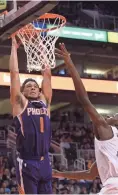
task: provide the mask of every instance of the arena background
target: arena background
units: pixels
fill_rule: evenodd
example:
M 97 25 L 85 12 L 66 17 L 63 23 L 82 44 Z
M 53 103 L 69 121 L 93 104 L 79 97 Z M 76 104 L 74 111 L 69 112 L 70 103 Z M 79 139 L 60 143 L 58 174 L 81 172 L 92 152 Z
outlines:
M 30 5 L 26 11 L 25 8 L 30 1 L 0 1 L 0 5 L 1 13 L 7 9 L 9 17 L 4 19 L 4 15 L 0 16 L 0 194 L 17 194 L 17 187 L 15 175 L 15 131 L 12 119 L 10 102 L 9 101 L 9 86 L 10 80 L 8 67 L 11 45 L 11 40 L 6 38 L 18 28 L 29 21 L 34 17 L 34 10 L 38 12 L 42 10 L 42 13 L 48 10 L 49 12 L 61 14 L 67 18 L 67 23 L 65 28 L 64 28 L 56 45 L 60 42 L 64 42 L 72 56 L 73 61 L 82 78 L 90 99 L 98 111 L 103 115 L 111 115 L 118 112 L 118 99 L 117 97 L 118 89 L 118 29 L 117 2 L 76 2 L 68 1 L 52 2 L 48 1 L 41 4 L 37 3 L 37 7 L 38 11 L 33 8 L 34 0 Z M 94 137 L 92 131 L 92 125 L 88 116 L 81 107 L 76 98 L 72 81 L 69 74 L 66 69 L 63 61 L 57 59 L 56 64 L 56 68 L 52 70 L 52 76 L 53 98 L 51 108 L 52 140 L 50 151 L 50 158 L 52 163 L 52 167 L 58 170 L 81 170 L 88 169 L 95 160 L 94 151 Z M 61 180 L 55 179 L 53 181 L 53 192 L 56 194 L 96 194 L 102 187 L 99 177 L 92 181 L 81 181 L 62 179 Z M 40 73 L 34 72 L 28 75 L 26 64 L 27 64 L 26 57 L 23 47 L 20 47 L 18 51 L 19 65 L 21 76 L 21 82 L 27 77 L 31 77 L 36 78 L 40 83 L 41 79 Z M 30 13 L 30 18 L 24 19 L 27 16 L 22 14 Z M 49 3 L 48 8 L 45 6 Z

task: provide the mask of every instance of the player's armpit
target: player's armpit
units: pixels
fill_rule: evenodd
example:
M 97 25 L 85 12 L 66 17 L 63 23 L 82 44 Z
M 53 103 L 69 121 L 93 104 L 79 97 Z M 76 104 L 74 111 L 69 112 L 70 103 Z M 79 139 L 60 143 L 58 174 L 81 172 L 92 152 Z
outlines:
M 20 104 L 21 108 L 24 108 L 25 102 L 26 102 L 23 95 L 21 94 L 19 95 L 17 95 L 16 98 L 16 103 L 19 104 Z
M 52 176 L 55 178 L 60 178 L 75 179 L 80 180 L 82 179 L 87 180 L 91 180 L 95 179 L 98 175 L 98 172 L 96 163 L 93 163 L 93 164 L 90 170 L 82 171 L 72 171 L 62 172 L 55 170 L 52 171 Z

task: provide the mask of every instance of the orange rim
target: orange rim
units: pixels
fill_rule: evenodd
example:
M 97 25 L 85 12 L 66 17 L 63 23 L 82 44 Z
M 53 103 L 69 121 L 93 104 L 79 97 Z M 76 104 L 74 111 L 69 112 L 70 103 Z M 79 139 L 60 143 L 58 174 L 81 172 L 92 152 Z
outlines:
M 5 15 L 9 12 L 6 10 L 2 12 L 1 11 L 0 16 L 2 15 Z
M 66 18 L 64 16 L 57 14 L 49 13 L 45 13 L 45 14 L 39 17 L 39 19 L 50 19 L 48 18 L 53 19 L 54 19 L 58 17 L 59 18 L 62 20 L 64 20 L 66 23 Z
M 32 31 L 34 31 L 34 28 L 36 32 L 46 32 L 58 29 L 58 28 L 63 27 L 66 23 L 66 18 L 63 16 L 58 14 L 46 13 L 45 14 L 36 19 L 36 20 L 40 19 L 38 20 L 43 19 L 54 19 L 59 18 L 63 21 L 65 21 L 63 23 L 57 26 L 53 27 L 49 29 L 35 29 L 31 23 L 26 25 L 22 28 L 17 31 L 10 36 L 11 37 L 13 37 L 17 35 L 18 31 L 24 29 L 24 34 L 27 33 L 27 34 L 31 34 Z M 29 28 L 28 30 L 26 29 Z

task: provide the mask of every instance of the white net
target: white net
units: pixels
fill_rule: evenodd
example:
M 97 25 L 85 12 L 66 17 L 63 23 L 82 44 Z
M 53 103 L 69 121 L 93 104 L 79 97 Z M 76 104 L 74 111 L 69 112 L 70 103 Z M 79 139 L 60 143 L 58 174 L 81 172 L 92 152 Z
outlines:
M 55 55 L 55 44 L 59 36 L 61 28 L 63 27 L 66 21 L 66 19 L 62 16 L 60 16 L 56 14 L 44 14 L 44 15 L 35 20 L 31 23 L 29 24 L 17 31 L 17 35 L 21 41 L 24 46 L 24 49 L 27 55 L 27 68 L 29 72 L 33 70 L 37 71 L 44 70 L 47 68 L 54 68 L 56 64 Z

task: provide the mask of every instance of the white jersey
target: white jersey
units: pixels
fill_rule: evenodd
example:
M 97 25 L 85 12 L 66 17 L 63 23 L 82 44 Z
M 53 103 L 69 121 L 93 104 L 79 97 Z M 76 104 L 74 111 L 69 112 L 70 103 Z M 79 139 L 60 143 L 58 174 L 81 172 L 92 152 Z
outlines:
M 118 179 L 118 131 L 116 127 L 112 127 L 113 135 L 114 135 L 112 139 L 103 141 L 99 141 L 96 137 L 95 140 L 95 149 L 96 161 L 98 169 L 99 174 L 103 185 L 104 187 L 107 180 L 107 185 L 109 185 L 108 180 L 110 181 L 110 178 L 116 178 Z M 118 185 L 118 180 L 117 181 L 117 187 Z

